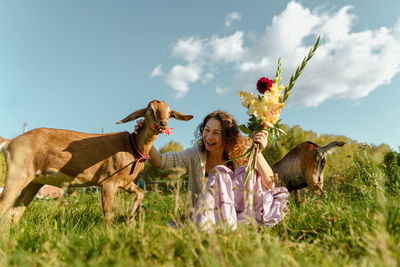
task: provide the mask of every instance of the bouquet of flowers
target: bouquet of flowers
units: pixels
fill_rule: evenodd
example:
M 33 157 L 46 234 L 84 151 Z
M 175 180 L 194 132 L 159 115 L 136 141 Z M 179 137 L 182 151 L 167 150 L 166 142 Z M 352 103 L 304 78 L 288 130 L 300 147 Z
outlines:
M 278 137 L 283 131 L 281 128 L 279 117 L 286 101 L 297 79 L 308 62 L 311 59 L 319 45 L 320 38 L 318 37 L 314 47 L 310 49 L 308 56 L 303 59 L 302 63 L 297 69 L 294 75 L 291 76 L 288 87 L 278 83 L 281 81 L 281 59 L 278 60 L 278 66 L 274 80 L 271 80 L 265 77 L 260 78 L 257 83 L 257 89 L 260 94 L 256 96 L 252 93 L 248 93 L 244 91 L 239 92 L 242 104 L 247 109 L 247 113 L 250 117 L 247 123 L 239 126 L 240 130 L 251 138 L 252 138 L 254 133 L 264 130 L 268 130 L 269 134 L 268 139 L 272 142 L 274 137 Z M 258 144 L 253 142 L 252 146 L 241 156 L 247 156 L 249 160 L 246 168 L 247 174 L 244 184 L 246 184 L 247 180 L 254 172 L 256 161 L 256 155 L 258 154 L 259 146 Z

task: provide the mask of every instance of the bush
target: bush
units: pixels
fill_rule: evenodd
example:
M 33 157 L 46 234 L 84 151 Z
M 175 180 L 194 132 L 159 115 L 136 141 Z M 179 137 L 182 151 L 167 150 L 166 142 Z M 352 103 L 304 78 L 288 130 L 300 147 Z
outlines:
M 383 169 L 387 177 L 387 179 L 385 185 L 389 194 L 400 194 L 400 154 L 395 152 L 390 152 L 385 155 L 384 160 Z

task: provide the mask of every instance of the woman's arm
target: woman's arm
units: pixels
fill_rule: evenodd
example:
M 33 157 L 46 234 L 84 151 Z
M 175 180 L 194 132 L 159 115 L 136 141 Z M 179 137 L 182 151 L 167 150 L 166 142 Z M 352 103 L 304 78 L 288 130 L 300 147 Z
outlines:
M 150 156 L 149 163 L 150 163 L 152 167 L 159 168 L 160 168 L 162 163 L 162 159 L 161 155 L 157 149 L 153 146 L 152 147 L 149 154 Z
M 162 155 L 154 146 L 152 146 L 149 153 L 150 157 L 149 161 L 150 165 L 156 168 L 168 169 L 179 166 L 179 167 L 186 168 L 190 165 L 190 162 L 194 155 L 198 154 L 194 152 L 195 150 L 194 146 L 192 149 L 187 149 L 183 151 L 166 153 Z M 140 119 L 136 121 L 137 123 L 135 126 L 135 133 L 143 126 L 144 120 Z
M 268 132 L 266 131 L 261 131 L 254 135 L 253 140 L 255 142 L 259 144 L 259 152 L 257 156 L 257 165 L 256 167 L 261 177 L 261 182 L 263 186 L 267 189 L 274 189 L 275 186 L 274 181 L 274 173 L 262 154 L 261 151 L 265 149 L 268 142 Z
M 267 189 L 274 189 L 275 187 L 274 178 L 274 174 L 271 168 L 267 162 L 261 152 L 257 156 L 257 169 L 261 177 L 261 182 L 263 186 Z

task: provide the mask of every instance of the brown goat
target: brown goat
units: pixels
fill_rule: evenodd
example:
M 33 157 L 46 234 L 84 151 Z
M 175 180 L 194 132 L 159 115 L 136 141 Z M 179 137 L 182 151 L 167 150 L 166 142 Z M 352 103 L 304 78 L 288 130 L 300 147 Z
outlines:
M 90 134 L 66 130 L 41 128 L 35 129 L 19 136 L 12 140 L 0 139 L 0 147 L 4 152 L 7 165 L 7 172 L 4 190 L 0 197 L 0 215 L 7 215 L 7 219 L 17 223 L 24 211 L 41 187 L 45 184 L 61 187 L 76 186 L 97 186 L 101 187 L 102 204 L 106 225 L 111 225 L 113 218 L 113 202 L 116 191 L 120 188 L 132 194 L 136 199 L 129 214 L 131 223 L 133 222 L 135 212 L 142 201 L 144 193 L 133 181 L 144 166 L 143 159 L 145 159 L 159 133 L 167 129 L 169 117 L 186 121 L 194 117 L 171 110 L 165 101 L 152 100 L 147 107 L 131 114 L 118 123 L 125 123 L 144 116 L 144 126 L 139 129 L 137 135 L 131 135 L 127 132 L 104 134 Z M 135 145 L 140 153 L 135 152 Z
M 343 146 L 345 142 L 334 141 L 323 147 L 321 147 L 314 143 L 307 141 L 297 145 L 297 146 L 286 154 L 281 160 L 274 164 L 273 171 L 278 177 L 276 184 L 278 185 L 285 186 L 289 192 L 294 191 L 296 202 L 300 202 L 299 189 L 306 187 L 308 185 L 315 194 L 319 196 L 323 196 L 323 174 L 325 166 L 327 154 L 336 146 Z

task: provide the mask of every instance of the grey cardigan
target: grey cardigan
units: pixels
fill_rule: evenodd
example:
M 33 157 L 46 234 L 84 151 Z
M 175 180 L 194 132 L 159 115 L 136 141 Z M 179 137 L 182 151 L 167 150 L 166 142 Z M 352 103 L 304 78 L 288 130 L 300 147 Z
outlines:
M 197 199 L 201 192 L 202 187 L 206 180 L 205 176 L 206 160 L 206 152 L 202 152 L 199 147 L 196 145 L 192 147 L 178 152 L 170 152 L 163 154 L 161 154 L 162 158 L 161 169 L 169 169 L 177 167 L 185 168 L 188 173 L 189 178 L 188 183 L 188 189 L 191 197 L 191 201 L 188 201 L 188 206 L 194 207 Z

